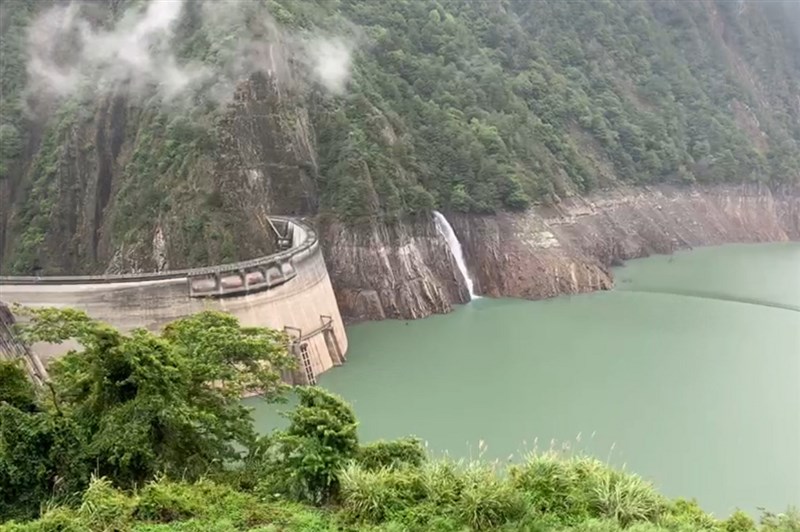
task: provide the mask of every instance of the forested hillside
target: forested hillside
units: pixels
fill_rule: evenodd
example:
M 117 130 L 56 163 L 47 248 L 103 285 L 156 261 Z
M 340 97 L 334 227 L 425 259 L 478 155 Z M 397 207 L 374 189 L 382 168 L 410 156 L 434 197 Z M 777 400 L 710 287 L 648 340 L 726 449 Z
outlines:
M 489 212 L 499 208 L 522 209 L 532 200 L 548 201 L 620 180 L 647 183 L 669 180 L 685 181 L 796 180 L 799 169 L 797 141 L 800 136 L 798 40 L 780 5 L 674 2 L 400 2 L 393 8 L 361 2 L 342 3 L 342 14 L 361 25 L 376 44 L 360 64 L 354 88 L 391 120 L 407 158 L 382 158 L 381 142 L 370 142 L 379 132 L 364 131 L 369 118 L 363 99 L 355 97 L 338 113 L 335 131 L 350 130 L 352 138 L 331 155 L 329 177 L 339 176 L 334 163 L 355 152 L 369 162 L 384 212 L 393 214 L 402 208 L 394 188 L 403 189 L 401 178 L 383 184 L 384 176 L 412 174 L 445 206 L 455 210 Z M 331 203 L 339 212 L 349 213 L 348 205 L 334 194 Z
M 154 61 L 152 74 L 94 75 L 118 63 L 127 48 L 86 70 L 79 63 L 88 55 L 74 51 L 76 36 L 119 29 L 146 10 L 148 2 L 124 0 L 74 6 L 75 27 L 44 25 L 52 3 L 10 0 L 2 8 L 2 124 L 0 132 L 0 238 L 3 272 L 24 273 L 39 265 L 50 271 L 130 270 L 154 265 L 141 254 L 170 253 L 186 264 L 235 259 L 258 251 L 258 244 L 242 245 L 242 218 L 260 219 L 267 212 L 327 214 L 350 223 L 394 220 L 435 209 L 477 213 L 516 210 L 619 184 L 761 182 L 775 186 L 800 180 L 800 4 L 786 2 L 679 1 L 406 0 L 393 2 L 282 0 L 222 4 L 189 0 L 146 50 L 162 47 L 172 63 L 211 75 L 183 78 L 175 99 L 169 70 Z M 62 80 L 39 68 L 42 58 L 74 67 L 80 78 L 68 92 L 46 94 Z M 30 27 L 51 35 L 45 48 Z M 328 69 L 347 70 L 330 84 Z M 67 244 L 66 254 L 52 251 Z M 322 72 L 322 82 L 308 72 Z

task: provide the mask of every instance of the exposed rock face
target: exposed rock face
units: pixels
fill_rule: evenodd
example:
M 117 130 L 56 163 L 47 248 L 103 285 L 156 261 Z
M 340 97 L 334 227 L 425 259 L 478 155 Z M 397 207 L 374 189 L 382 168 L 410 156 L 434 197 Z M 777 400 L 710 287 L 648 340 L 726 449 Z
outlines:
M 338 223 L 320 224 L 327 264 L 342 315 L 349 321 L 369 319 L 400 318 L 417 318 L 449 311 L 453 303 L 465 302 L 470 298 L 464 281 L 444 240 L 435 228 L 432 218 L 390 225 L 382 224 L 358 227 L 346 227 Z
M 114 273 L 188 267 L 249 258 L 275 251 L 267 214 L 305 215 L 316 211 L 317 154 L 304 96 L 288 81 L 282 83 L 266 74 L 255 74 L 238 85 L 233 101 L 216 117 L 204 117 L 191 120 L 142 107 L 122 94 L 104 96 L 83 111 L 66 114 L 43 141 L 37 140 L 24 167 L 16 168 L 12 179 L 0 179 L 0 268 L 5 272 L 31 274 L 36 264 L 47 274 Z M 172 156 L 173 164 L 156 164 Z
M 196 165 L 186 185 L 192 190 L 215 190 L 219 205 L 210 200 L 201 205 L 175 203 L 170 215 L 146 220 L 137 245 L 115 244 L 111 237 L 112 213 L 121 216 L 117 203 L 127 198 L 126 190 L 138 190 L 140 176 L 133 167 L 135 139 L 144 135 L 129 127 L 134 122 L 149 123 L 117 96 L 105 99 L 89 123 L 64 127 L 55 140 L 65 147 L 53 164 L 55 195 L 58 199 L 44 215 L 49 229 L 35 251 L 48 273 L 154 270 L 198 264 L 211 264 L 224 258 L 211 230 L 197 234 L 183 227 L 205 209 L 209 227 L 225 222 L 235 229 L 232 258 L 248 258 L 268 253 L 273 238 L 265 215 L 280 213 L 300 215 L 316 212 L 317 192 L 314 185 L 318 173 L 314 137 L 307 113 L 289 87 L 280 87 L 269 77 L 257 76 L 241 84 L 233 104 L 221 121 L 220 156 Z M 447 215 L 462 243 L 479 294 L 537 299 L 613 287 L 609 266 L 621 260 L 693 246 L 740 242 L 800 240 L 800 187 L 769 188 L 754 186 L 677 187 L 662 186 L 647 188 L 618 188 L 584 198 L 574 197 L 548 208 L 535 208 L 525 213 L 490 216 Z M 351 227 L 323 220 L 317 224 L 342 315 L 349 320 L 422 317 L 447 311 L 468 299 L 467 289 L 445 242 L 430 217 L 399 223 Z M 14 191 L 7 184 L 0 188 L 2 206 L 10 205 Z M 205 249 L 203 254 L 187 258 L 187 250 Z M 16 242 L 6 239 L 6 252 Z M 20 213 L 11 210 L 11 222 Z
M 218 178 L 226 187 L 223 193 L 225 200 L 247 211 L 249 215 L 283 214 L 292 215 L 307 214 L 316 210 L 316 194 L 314 182 L 317 177 L 316 150 L 307 109 L 303 100 L 290 85 L 282 84 L 276 79 L 257 73 L 237 87 L 233 103 L 222 120 L 219 164 L 217 170 Z
M 800 240 L 800 189 L 782 189 L 774 192 L 760 186 L 663 187 L 618 189 L 584 198 L 569 199 L 551 208 L 535 208 L 523 214 L 504 213 L 494 216 L 448 215 L 449 219 L 463 245 L 468 265 L 480 294 L 534 299 L 608 289 L 614 285 L 609 267 L 624 260 L 691 247 L 729 243 Z M 326 233 L 328 263 L 343 314 L 351 319 L 412 318 L 449 310 L 452 303 L 466 301 L 466 290 L 443 240 L 428 223 L 417 223 L 355 231 L 339 229 Z
M 538 298 L 610 288 L 614 284 L 608 267 L 623 260 L 647 256 L 654 253 L 669 253 L 677 249 L 736 242 L 763 242 L 788 240 L 795 232 L 800 195 L 782 195 L 778 201 L 766 187 L 745 187 L 677 188 L 664 186 L 644 189 L 621 189 L 584 198 L 570 199 L 553 208 L 533 210 L 523 215 L 504 215 L 488 218 L 457 217 L 453 223 L 463 240 L 468 260 L 476 275 L 480 291 L 492 296 L 514 296 Z
M 586 249 L 579 246 L 565 245 L 542 216 L 534 212 L 524 215 L 503 214 L 496 216 L 476 217 L 454 216 L 451 222 L 461 240 L 469 268 L 475 281 L 477 292 L 494 297 L 505 296 L 521 297 L 533 299 L 551 297 L 562 294 L 583 292 L 610 288 L 613 284 L 608 268 L 596 257 L 597 247 L 594 242 L 587 242 L 592 248 Z
M 800 241 L 800 199 L 800 186 L 792 187 L 780 187 L 773 195 L 780 225 L 785 232 L 789 240 Z
M 245 259 L 278 251 L 273 248 L 274 236 L 268 221 L 268 214 L 306 215 L 316 211 L 316 193 L 314 182 L 317 177 L 316 151 L 307 111 L 301 98 L 289 83 L 280 83 L 276 78 L 257 74 L 239 84 L 232 103 L 220 122 L 218 154 L 213 171 L 214 185 L 222 205 L 222 212 L 213 214 L 215 218 L 222 219 L 237 232 L 235 259 Z
M 64 118 L 63 125 L 43 140 L 38 126 L 30 124 L 34 131 L 24 157 L 19 163 L 12 177 L 5 183 L 8 194 L 5 198 L 0 192 L 0 210 L 6 218 L 7 230 L 0 245 L 0 259 L 14 255 L 21 243 L 18 235 L 34 224 L 47 229 L 39 235 L 32 233 L 37 256 L 36 263 L 55 274 L 86 270 L 86 265 L 105 258 L 109 247 L 106 211 L 113 187 L 112 175 L 120 171 L 120 160 L 130 158 L 129 146 L 124 144 L 128 116 L 124 99 L 114 94 L 100 98 L 93 112 L 84 116 L 82 123 Z M 40 142 L 49 143 L 60 148 L 53 151 L 51 159 L 33 162 Z M 21 178 L 26 173 L 42 176 L 36 185 L 26 186 Z M 25 210 L 19 201 L 26 196 L 32 197 L 28 205 L 36 208 Z

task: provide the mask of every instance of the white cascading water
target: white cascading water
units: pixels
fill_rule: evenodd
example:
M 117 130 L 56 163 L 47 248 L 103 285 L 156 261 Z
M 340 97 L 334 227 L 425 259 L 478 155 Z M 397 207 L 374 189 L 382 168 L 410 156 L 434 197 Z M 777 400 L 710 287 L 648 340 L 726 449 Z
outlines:
M 443 214 L 437 211 L 433 211 L 436 227 L 445 239 L 456 262 L 458 268 L 464 278 L 470 295 L 470 299 L 481 297 L 474 293 L 474 285 L 467 269 L 461 244 L 456 236 L 452 227 Z

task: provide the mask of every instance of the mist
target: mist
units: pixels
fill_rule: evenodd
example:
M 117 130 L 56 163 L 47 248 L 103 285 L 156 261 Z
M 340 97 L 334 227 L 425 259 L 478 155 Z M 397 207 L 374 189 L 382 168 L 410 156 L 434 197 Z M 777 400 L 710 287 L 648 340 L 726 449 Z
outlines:
M 340 94 L 344 92 L 350 75 L 351 59 L 350 49 L 345 42 L 338 39 L 317 39 L 308 44 L 309 55 L 313 60 L 313 68 L 319 82 L 333 93 Z
M 199 99 L 222 105 L 231 99 L 237 84 L 257 72 L 265 72 L 275 83 L 308 89 L 315 84 L 333 95 L 343 95 L 350 77 L 352 44 L 342 37 L 292 33 L 276 23 L 266 8 L 254 2 L 207 1 L 190 5 L 184 0 L 152 0 L 144 6 L 130 7 L 110 24 L 102 25 L 97 22 L 108 16 L 103 5 L 74 1 L 45 10 L 30 25 L 28 37 L 28 96 L 35 101 L 61 99 L 77 94 L 125 93 L 132 100 L 154 99 L 161 105 L 180 108 Z M 200 32 L 208 47 L 203 58 L 186 59 L 180 48 L 187 37 L 195 37 Z

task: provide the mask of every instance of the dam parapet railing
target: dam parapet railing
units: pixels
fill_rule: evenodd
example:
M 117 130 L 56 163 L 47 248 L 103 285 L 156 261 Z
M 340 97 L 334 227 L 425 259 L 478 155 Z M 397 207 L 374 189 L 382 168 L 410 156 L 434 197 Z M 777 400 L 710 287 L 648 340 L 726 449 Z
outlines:
M 123 283 L 138 283 L 152 281 L 174 280 L 183 278 L 187 279 L 187 286 L 190 297 L 220 297 L 250 293 L 274 287 L 284 283 L 295 277 L 297 272 L 294 263 L 299 262 L 311 254 L 319 244 L 316 232 L 309 226 L 297 219 L 279 216 L 270 216 L 270 224 L 276 233 L 279 247 L 285 248 L 273 254 L 242 261 L 211 266 L 163 271 L 114 274 L 62 276 L 0 276 L 0 285 L 77 285 Z

